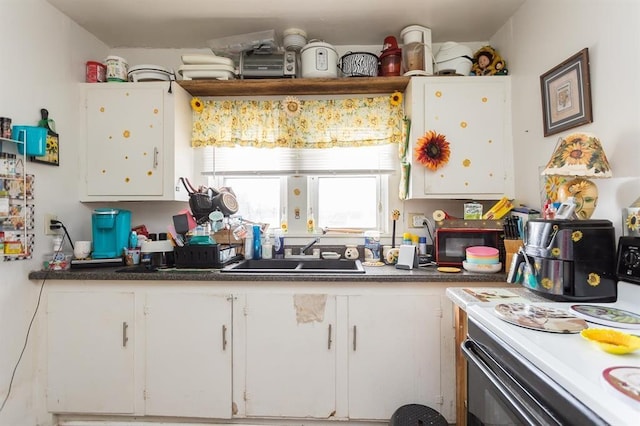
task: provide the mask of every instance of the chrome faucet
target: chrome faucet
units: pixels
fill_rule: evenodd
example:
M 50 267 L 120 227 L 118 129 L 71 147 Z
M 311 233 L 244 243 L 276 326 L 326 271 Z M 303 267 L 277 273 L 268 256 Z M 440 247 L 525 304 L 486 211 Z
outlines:
M 307 250 L 320 241 L 320 239 L 321 238 L 317 237 L 302 248 L 300 250 L 300 254 L 304 255 Z

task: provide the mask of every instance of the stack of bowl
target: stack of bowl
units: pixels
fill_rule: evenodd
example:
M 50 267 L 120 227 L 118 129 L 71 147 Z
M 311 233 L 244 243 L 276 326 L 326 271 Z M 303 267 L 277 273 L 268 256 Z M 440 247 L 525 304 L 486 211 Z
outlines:
M 483 246 L 474 246 L 466 248 L 466 260 L 462 262 L 464 269 L 471 272 L 479 272 L 492 273 L 500 271 L 502 269 L 502 265 L 499 261 L 499 250 L 493 247 Z

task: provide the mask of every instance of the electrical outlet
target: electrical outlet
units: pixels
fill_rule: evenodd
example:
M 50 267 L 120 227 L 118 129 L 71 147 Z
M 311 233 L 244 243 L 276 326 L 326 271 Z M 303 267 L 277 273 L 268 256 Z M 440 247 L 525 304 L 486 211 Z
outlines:
M 408 222 L 409 227 L 414 228 L 420 228 L 424 227 L 425 215 L 421 213 L 409 213 L 409 224 Z
M 57 215 L 53 214 L 45 214 L 44 217 L 44 230 L 45 235 L 55 235 L 59 233 L 57 232 L 56 231 L 56 230 L 51 229 L 51 220 L 57 220 Z

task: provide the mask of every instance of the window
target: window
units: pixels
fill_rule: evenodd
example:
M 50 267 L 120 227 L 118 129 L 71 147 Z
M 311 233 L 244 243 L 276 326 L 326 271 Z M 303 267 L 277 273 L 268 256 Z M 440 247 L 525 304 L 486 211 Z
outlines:
M 238 215 L 252 221 L 269 223 L 271 228 L 278 228 L 286 220 L 289 234 L 307 233 L 306 224 L 310 213 L 314 215 L 316 231 L 325 228 L 348 228 L 385 230 L 388 194 L 388 176 L 393 170 L 393 157 L 397 151 L 395 144 L 369 147 L 296 150 L 290 149 L 263 149 L 247 147 L 225 148 L 205 147 L 204 168 L 210 177 L 211 186 L 230 186 L 236 194 L 240 206 Z
M 312 193 L 317 190 L 317 202 L 311 202 L 315 206 L 314 211 L 318 211 L 317 220 L 318 226 L 322 228 L 357 228 L 378 229 L 378 206 L 381 201 L 377 195 L 380 180 L 378 176 L 364 176 L 360 177 L 344 176 L 322 176 L 309 179 L 317 184 L 312 186 Z
M 244 218 L 257 222 L 269 223 L 271 228 L 280 226 L 281 208 L 282 203 L 281 190 L 283 182 L 286 186 L 286 180 L 279 177 L 227 177 L 222 180 L 222 186 L 227 186 L 232 188 L 239 202 L 239 210 L 238 214 Z

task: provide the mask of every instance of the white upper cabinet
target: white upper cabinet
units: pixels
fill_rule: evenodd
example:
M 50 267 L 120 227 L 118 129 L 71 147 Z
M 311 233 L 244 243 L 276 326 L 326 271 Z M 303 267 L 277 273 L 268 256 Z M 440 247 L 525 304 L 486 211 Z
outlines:
M 84 102 L 84 122 L 81 167 L 84 177 L 81 187 L 81 201 L 105 201 L 188 200 L 188 194 L 178 179 L 182 176 L 193 178 L 193 150 L 190 145 L 192 126 L 190 95 L 177 84 L 166 82 L 133 83 L 83 84 Z
M 503 197 L 514 198 L 513 146 L 511 127 L 510 76 L 462 77 L 412 77 L 406 91 L 405 103 L 407 115 L 412 121 L 406 158 L 410 162 L 409 199 L 432 198 L 442 199 L 451 198 L 498 199 Z M 415 149 L 419 141 L 428 131 L 443 135 L 449 144 L 450 154 L 448 161 L 432 171 L 417 160 Z

